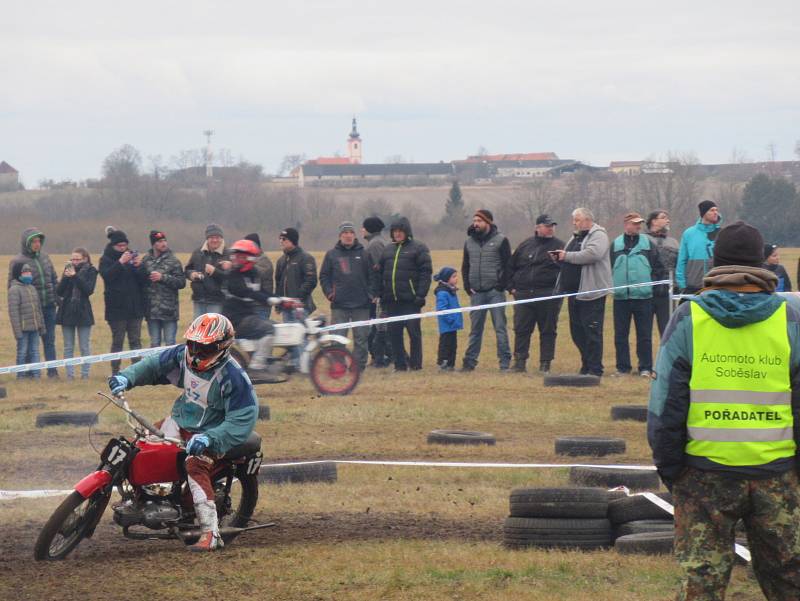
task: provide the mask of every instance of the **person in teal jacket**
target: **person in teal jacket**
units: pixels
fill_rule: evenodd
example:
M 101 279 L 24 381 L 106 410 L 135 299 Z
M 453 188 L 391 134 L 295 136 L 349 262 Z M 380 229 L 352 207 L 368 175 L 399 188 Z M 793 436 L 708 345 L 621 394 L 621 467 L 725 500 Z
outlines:
M 685 230 L 682 236 L 676 268 L 676 279 L 678 286 L 684 294 L 692 294 L 700 290 L 703 285 L 703 278 L 712 266 L 712 260 L 715 240 L 721 224 L 721 216 L 716 204 L 710 200 L 703 200 L 698 206 L 700 217 L 695 225 Z
M 218 460 L 232 448 L 245 442 L 253 431 L 258 415 L 258 401 L 252 385 L 246 373 L 229 354 L 229 348 L 233 341 L 234 330 L 230 321 L 221 314 L 209 313 L 200 316 L 193 321 L 185 335 L 187 342 L 149 356 L 109 379 L 109 386 L 115 395 L 137 386 L 172 384 L 184 390 L 174 403 L 170 416 L 165 419 L 159 428 L 168 436 L 186 439 L 186 470 L 197 516 L 203 535 L 191 550 L 210 551 L 222 546 L 218 525 L 211 475 Z

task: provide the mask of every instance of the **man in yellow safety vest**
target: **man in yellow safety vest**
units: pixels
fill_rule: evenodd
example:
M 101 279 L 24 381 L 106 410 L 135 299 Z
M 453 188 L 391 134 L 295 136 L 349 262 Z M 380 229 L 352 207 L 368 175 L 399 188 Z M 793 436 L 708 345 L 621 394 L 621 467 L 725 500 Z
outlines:
M 740 221 L 721 230 L 714 249 L 714 268 L 705 275 L 703 291 L 675 311 L 661 341 L 649 402 L 648 438 L 658 472 L 672 493 L 675 510 L 675 554 L 685 574 L 678 600 L 723 600 L 733 565 L 735 526 L 740 519 L 744 521 L 758 581 L 768 600 L 800 600 L 800 488 L 798 484 L 797 457 L 800 434 L 800 312 L 774 293 L 778 277 L 762 268 L 763 238 L 757 229 Z

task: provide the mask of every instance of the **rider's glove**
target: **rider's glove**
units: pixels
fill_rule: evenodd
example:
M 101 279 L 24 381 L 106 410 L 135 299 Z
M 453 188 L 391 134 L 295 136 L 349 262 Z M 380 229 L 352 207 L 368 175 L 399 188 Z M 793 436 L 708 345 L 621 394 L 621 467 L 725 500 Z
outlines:
M 189 455 L 199 455 L 203 453 L 209 445 L 210 442 L 208 437 L 204 434 L 195 434 L 190 439 L 186 446 L 186 450 Z
M 130 381 L 125 376 L 121 375 L 110 376 L 108 383 L 109 387 L 113 395 L 118 396 L 130 387 Z

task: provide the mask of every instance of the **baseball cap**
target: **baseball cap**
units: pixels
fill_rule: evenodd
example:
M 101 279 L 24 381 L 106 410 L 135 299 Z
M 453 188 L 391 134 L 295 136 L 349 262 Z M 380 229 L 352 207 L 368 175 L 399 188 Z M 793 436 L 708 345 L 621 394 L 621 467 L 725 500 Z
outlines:
M 642 223 L 645 221 L 638 212 L 628 212 L 624 217 L 624 222 L 626 223 L 630 222 L 637 223 Z
M 536 219 L 535 225 L 543 224 L 546 225 L 557 225 L 557 222 L 552 219 L 548 214 L 540 214 Z

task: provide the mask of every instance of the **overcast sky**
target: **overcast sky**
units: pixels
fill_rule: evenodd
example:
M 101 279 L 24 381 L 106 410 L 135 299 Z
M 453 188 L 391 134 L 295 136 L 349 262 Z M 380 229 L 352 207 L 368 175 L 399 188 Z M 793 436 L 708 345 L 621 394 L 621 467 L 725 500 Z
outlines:
M 352 115 L 358 116 L 366 162 L 380 162 L 395 154 L 417 162 L 459 159 L 483 146 L 493 153 L 548 151 L 594 164 L 662 156 L 671 151 L 693 152 L 705 163 L 728 161 L 734 152 L 764 161 L 773 142 L 779 159 L 792 160 L 794 143 L 800 136 L 800 11 L 797 0 L 630 2 L 574 0 L 561 6 L 551 0 L 504 1 L 294 2 L 152 2 L 118 3 L 106 1 L 49 2 L 3 2 L 0 35 L 0 156 L 18 169 L 29 188 L 43 177 L 81 179 L 98 176 L 103 157 L 124 143 L 133 144 L 144 156 L 161 155 L 165 160 L 182 150 L 203 146 L 203 129 L 215 129 L 214 144 L 274 171 L 285 154 L 304 153 L 310 158 L 344 151 Z

